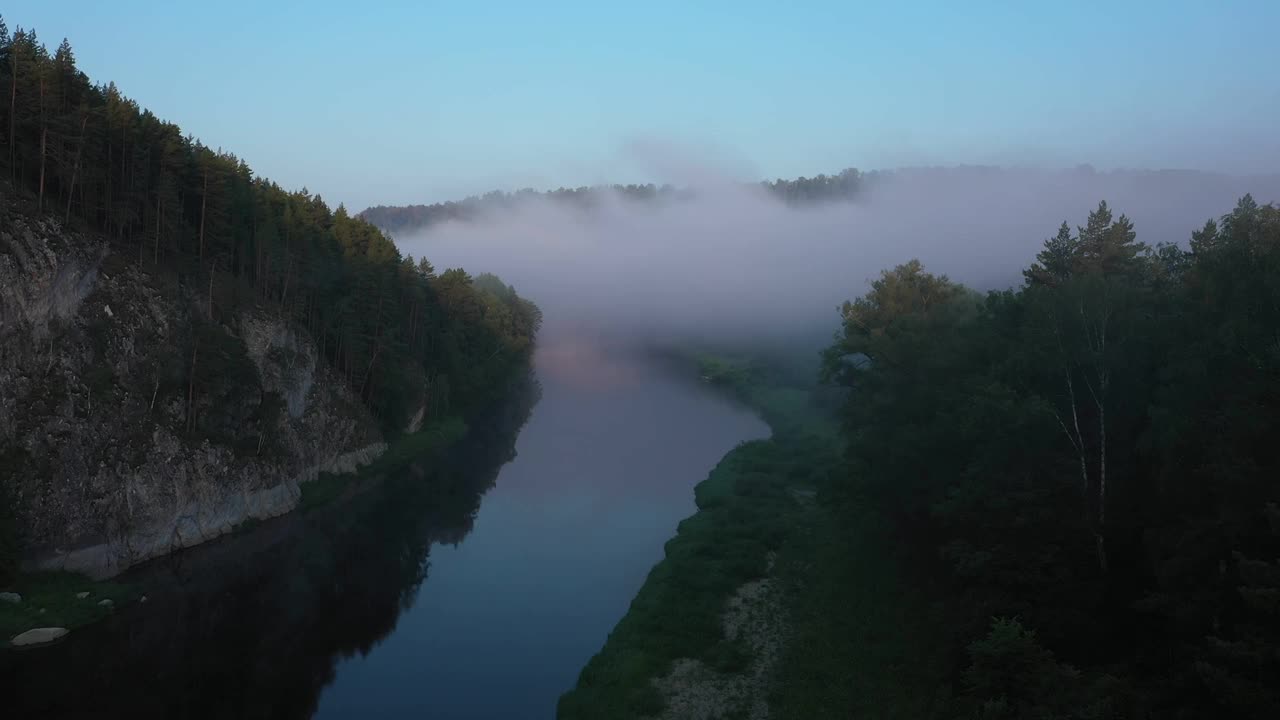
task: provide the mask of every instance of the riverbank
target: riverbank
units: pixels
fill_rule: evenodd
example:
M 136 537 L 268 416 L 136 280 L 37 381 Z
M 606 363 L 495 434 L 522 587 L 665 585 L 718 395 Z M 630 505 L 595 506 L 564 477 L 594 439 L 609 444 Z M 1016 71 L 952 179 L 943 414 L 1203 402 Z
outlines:
M 774 431 L 770 439 L 743 444 L 729 453 L 694 491 L 698 512 L 681 523 L 677 533 L 601 651 L 584 667 L 576 687 L 561 698 L 557 712 L 561 719 L 671 717 L 807 718 L 843 716 L 862 708 L 878 716 L 917 717 L 930 715 L 945 664 L 933 661 L 933 632 L 925 602 L 901 589 L 893 558 L 872 521 L 851 526 L 829 510 L 838 494 L 830 481 L 842 460 L 833 420 L 820 408 L 825 404 L 817 392 L 741 359 L 698 357 L 698 373 L 757 410 Z
M 2 647 L 10 647 L 14 637 L 34 628 L 52 627 L 72 631 L 103 619 L 122 606 L 141 599 L 140 591 L 127 580 L 94 580 L 80 573 L 61 571 L 21 572 L 4 591 L 18 596 L 18 600 L 0 600 L 0 634 L 6 641 Z M 451 416 L 428 425 L 417 432 L 401 436 L 375 461 L 346 473 L 321 473 L 316 479 L 300 485 L 301 497 L 293 512 L 309 512 L 359 492 L 362 484 L 404 467 L 411 462 L 436 459 L 463 439 L 469 430 L 467 424 L 459 418 Z M 235 527 L 230 534 L 242 534 L 258 526 L 261 522 L 249 520 Z
M 17 595 L 19 600 L 0 600 L 0 637 L 5 638 L 7 647 L 12 638 L 33 628 L 52 627 L 71 630 L 107 617 L 118 606 L 138 599 L 136 591 L 130 584 L 110 581 L 94 581 L 78 573 L 47 571 L 22 574 L 7 588 L 7 592 Z

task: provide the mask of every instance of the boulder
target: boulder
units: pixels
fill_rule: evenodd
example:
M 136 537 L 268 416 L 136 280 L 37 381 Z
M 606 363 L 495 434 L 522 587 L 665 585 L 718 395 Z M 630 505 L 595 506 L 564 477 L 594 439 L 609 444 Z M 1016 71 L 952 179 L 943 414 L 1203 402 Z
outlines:
M 76 597 L 79 599 L 84 599 L 88 597 L 90 593 L 87 591 L 84 591 L 76 593 Z
M 22 599 L 20 594 L 12 592 L 0 592 L 0 601 L 12 603 L 20 603 Z
M 32 645 L 50 642 L 65 636 L 68 632 L 67 628 L 57 627 L 46 627 L 32 629 L 20 634 L 12 639 L 11 643 L 15 646 L 23 646 Z

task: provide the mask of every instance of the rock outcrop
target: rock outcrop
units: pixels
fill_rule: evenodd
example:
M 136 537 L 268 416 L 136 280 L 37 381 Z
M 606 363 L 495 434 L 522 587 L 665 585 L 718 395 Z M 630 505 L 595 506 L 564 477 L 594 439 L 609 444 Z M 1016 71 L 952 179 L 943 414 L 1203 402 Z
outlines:
M 0 197 L 0 478 L 16 511 L 24 567 L 72 569 L 101 579 L 144 560 L 220 536 L 242 522 L 285 514 L 297 505 L 302 485 L 324 472 L 349 472 L 377 457 L 386 448 L 368 412 L 322 360 L 310 338 L 249 301 L 215 306 L 171 273 L 111 251 L 105 243 L 62 228 L 56 221 L 25 216 Z

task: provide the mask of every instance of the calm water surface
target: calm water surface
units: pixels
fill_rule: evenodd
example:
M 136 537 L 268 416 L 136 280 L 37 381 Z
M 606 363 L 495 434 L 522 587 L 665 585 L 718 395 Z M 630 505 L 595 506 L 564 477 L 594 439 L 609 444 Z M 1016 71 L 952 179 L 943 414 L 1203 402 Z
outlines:
M 400 474 L 334 506 L 265 523 L 258 529 L 145 566 L 134 577 L 148 591 L 148 603 L 124 609 L 109 621 L 74 633 L 65 642 L 36 652 L 0 653 L 0 673 L 13 682 L 16 707 L 44 716 L 115 715 L 189 717 L 279 717 L 552 718 L 557 701 L 623 613 L 679 521 L 694 511 L 692 488 L 734 444 L 768 434 L 757 417 L 679 372 L 589 342 L 564 338 L 545 341 L 534 363 L 541 394 L 535 405 L 533 394 L 478 426 L 452 461 Z

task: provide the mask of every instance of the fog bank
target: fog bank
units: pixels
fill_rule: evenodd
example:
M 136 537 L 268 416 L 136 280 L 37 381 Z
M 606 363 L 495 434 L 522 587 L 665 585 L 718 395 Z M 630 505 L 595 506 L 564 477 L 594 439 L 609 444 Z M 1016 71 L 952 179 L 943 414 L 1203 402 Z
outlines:
M 605 194 L 590 211 L 541 199 L 529 200 L 469 222 L 450 221 L 396 239 L 401 251 L 427 257 L 438 269 L 461 266 L 473 273 L 494 271 L 543 308 L 549 332 L 570 328 L 638 334 L 671 333 L 710 337 L 726 335 L 781 338 L 804 335 L 827 337 L 837 324 L 836 306 L 862 293 L 881 270 L 917 257 L 929 269 L 983 290 L 1015 286 L 1043 242 L 1063 221 L 1080 226 L 1101 199 L 1134 221 L 1140 241 L 1187 243 L 1192 230 L 1230 210 L 1246 192 L 1262 203 L 1280 201 L 1280 175 L 1238 177 L 1187 171 L 1120 171 L 962 168 L 900 170 L 880 179 L 853 201 L 790 207 L 757 187 L 699 177 L 692 198 L 639 202 Z

